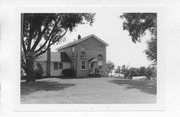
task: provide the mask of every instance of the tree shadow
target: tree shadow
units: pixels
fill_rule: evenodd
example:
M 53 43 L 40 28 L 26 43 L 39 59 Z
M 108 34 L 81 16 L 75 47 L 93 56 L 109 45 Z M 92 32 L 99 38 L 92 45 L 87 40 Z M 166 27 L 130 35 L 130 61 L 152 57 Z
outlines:
M 55 82 L 41 81 L 37 81 L 32 83 L 21 82 L 21 96 L 24 95 L 28 95 L 35 92 L 40 91 L 53 91 L 62 90 L 71 86 L 75 86 L 75 84 L 67 83 L 62 83 L 62 84 Z
M 111 80 L 110 82 L 120 85 L 124 86 L 123 85 L 127 86 L 124 88 L 128 89 L 132 89 L 135 88 L 140 90 L 142 92 L 155 95 L 157 94 L 157 84 L 155 80 L 151 81 L 153 80 L 138 80 L 140 81 L 134 80 Z

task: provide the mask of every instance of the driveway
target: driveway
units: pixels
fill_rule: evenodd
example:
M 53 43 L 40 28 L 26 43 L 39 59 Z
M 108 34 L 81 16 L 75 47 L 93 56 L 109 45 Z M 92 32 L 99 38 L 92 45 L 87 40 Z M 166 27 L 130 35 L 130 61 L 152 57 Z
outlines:
M 29 84 L 23 83 L 25 82 L 21 82 L 21 103 L 32 104 L 37 104 L 41 103 L 48 104 L 99 104 L 122 104 L 143 103 L 155 103 L 156 101 L 156 81 L 140 81 L 124 80 L 112 78 L 96 78 L 74 79 L 63 79 L 53 78 L 49 78 L 47 79 L 37 80 L 37 82 Z

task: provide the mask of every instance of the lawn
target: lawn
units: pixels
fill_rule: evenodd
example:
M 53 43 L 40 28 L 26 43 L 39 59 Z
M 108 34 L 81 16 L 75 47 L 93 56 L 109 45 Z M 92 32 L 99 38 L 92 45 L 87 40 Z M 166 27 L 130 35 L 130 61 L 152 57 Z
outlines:
M 21 82 L 21 103 L 32 104 L 37 104 L 41 103 L 48 104 L 99 104 L 118 104 L 151 103 L 155 103 L 156 101 L 156 81 L 144 81 L 124 80 L 112 78 L 96 78 L 74 79 L 66 79 L 52 78 L 48 78 L 46 79 L 37 80 L 37 82 L 29 84 L 25 83 L 26 82 Z

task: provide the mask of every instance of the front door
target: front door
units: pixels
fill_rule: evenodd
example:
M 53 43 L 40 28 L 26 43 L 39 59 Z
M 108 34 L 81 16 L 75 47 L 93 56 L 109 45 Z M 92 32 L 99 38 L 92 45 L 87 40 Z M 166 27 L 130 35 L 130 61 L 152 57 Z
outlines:
M 97 61 L 93 61 L 89 63 L 89 66 L 90 74 L 99 74 L 97 72 L 98 66 Z

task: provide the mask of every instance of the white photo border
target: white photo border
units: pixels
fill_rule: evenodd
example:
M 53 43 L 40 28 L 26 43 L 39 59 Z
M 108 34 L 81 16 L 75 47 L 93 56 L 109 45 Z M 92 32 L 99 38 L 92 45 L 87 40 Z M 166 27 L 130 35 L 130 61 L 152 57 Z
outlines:
M 23 7 L 17 6 L 12 8 L 11 11 L 6 11 L 11 15 L 6 22 L 4 19 L 3 23 L 8 25 L 4 25 L 4 28 L 6 28 L 5 32 L 3 32 L 3 38 L 11 38 L 13 41 L 13 43 L 8 45 L 14 48 L 9 49 L 7 48 L 13 58 L 11 57 L 8 58 L 8 55 L 6 55 L 7 59 L 11 62 L 12 67 L 10 71 L 14 71 L 10 74 L 8 74 L 8 79 L 11 80 L 11 83 L 5 83 L 4 79 L 3 83 L 7 84 L 6 90 L 11 90 L 5 95 L 6 99 L 4 97 L 4 103 L 9 101 L 11 105 L 11 109 L 15 112 L 42 112 L 77 111 L 137 111 L 141 110 L 146 111 L 154 111 L 158 110 L 161 111 L 165 109 L 165 93 L 166 95 L 165 82 L 166 74 L 162 74 L 166 72 L 166 65 L 163 63 L 166 63 L 166 49 L 166 38 L 164 34 L 166 30 L 165 23 L 165 9 L 163 5 L 63 5 L 61 6 L 44 6 L 32 7 L 34 6 Z M 117 9 L 120 13 L 127 12 L 156 12 L 158 21 L 158 41 L 157 45 L 158 49 L 157 76 L 157 104 L 21 104 L 20 101 L 20 49 L 21 45 L 20 44 L 20 37 L 21 25 L 20 23 L 21 13 L 56 13 L 54 12 L 65 13 L 87 12 L 98 13 L 102 13 L 104 8 L 109 9 Z M 3 64 L 3 67 L 7 66 Z M 15 22 L 13 23 L 9 21 Z

